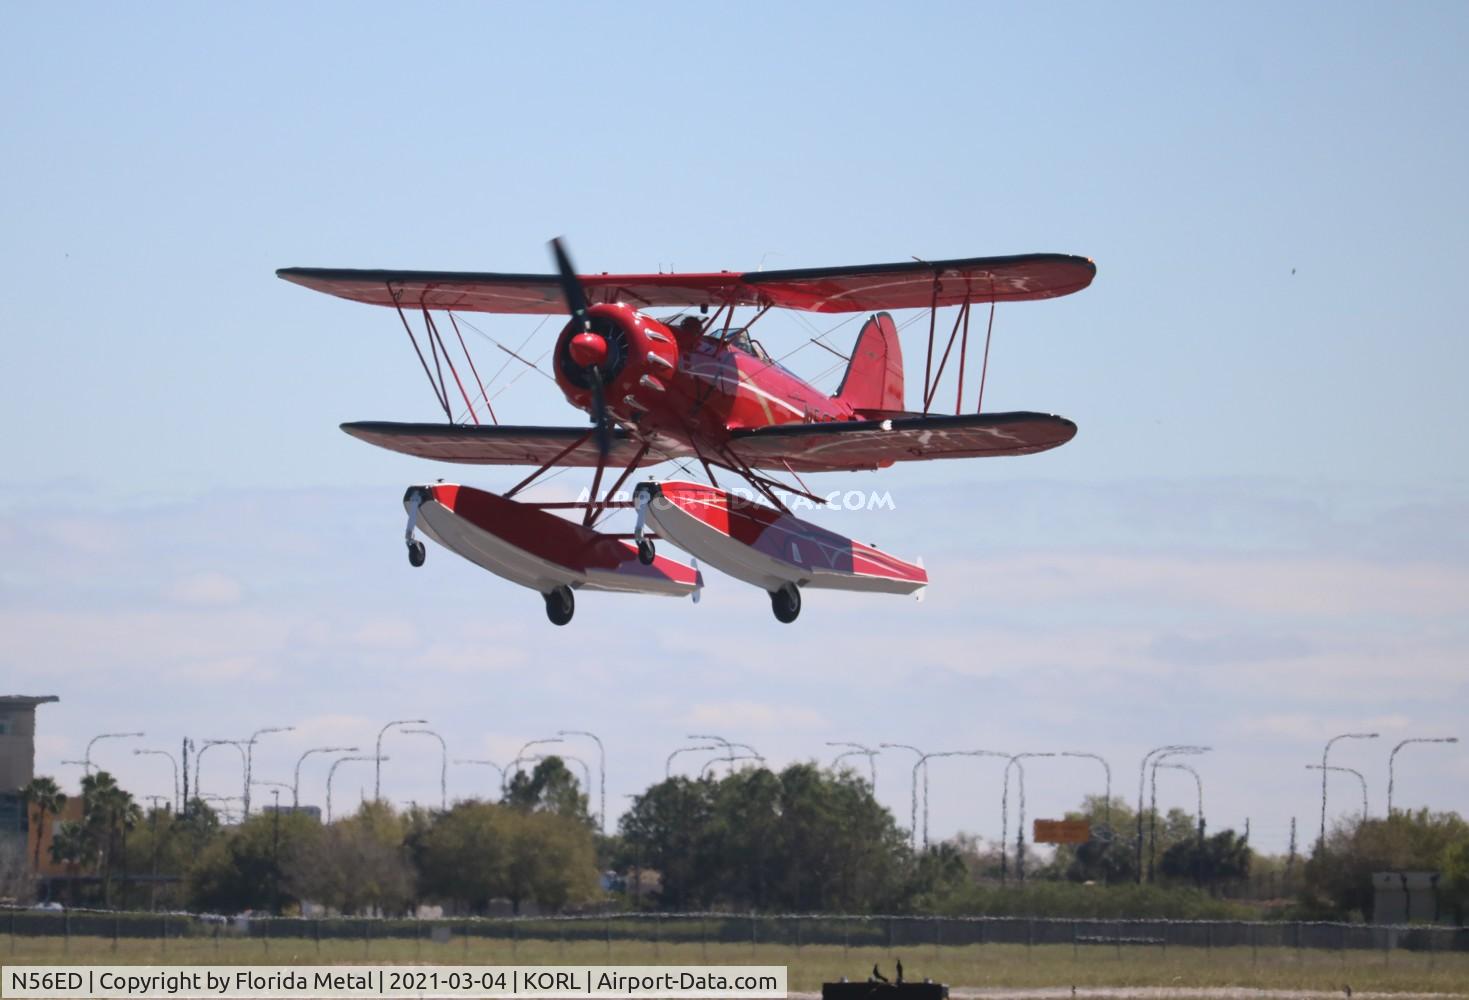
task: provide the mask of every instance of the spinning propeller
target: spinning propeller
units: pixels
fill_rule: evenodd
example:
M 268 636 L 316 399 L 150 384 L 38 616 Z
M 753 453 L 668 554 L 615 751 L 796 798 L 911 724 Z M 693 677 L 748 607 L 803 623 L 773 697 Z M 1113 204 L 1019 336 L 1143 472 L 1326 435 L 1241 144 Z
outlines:
M 557 267 L 563 298 L 572 317 L 572 322 L 581 328 L 569 342 L 568 349 L 573 361 L 587 371 L 592 393 L 592 418 L 596 428 L 596 440 L 600 458 L 605 461 L 611 449 L 611 429 L 605 403 L 603 366 L 609 357 L 608 344 L 603 336 L 593 331 L 589 315 L 587 299 L 571 261 L 559 237 L 550 242 Z

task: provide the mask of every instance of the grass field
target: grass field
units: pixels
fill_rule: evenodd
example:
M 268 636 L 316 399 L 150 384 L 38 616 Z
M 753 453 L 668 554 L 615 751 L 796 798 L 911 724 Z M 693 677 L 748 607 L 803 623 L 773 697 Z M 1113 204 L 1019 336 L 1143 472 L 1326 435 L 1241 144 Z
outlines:
M 1017 945 L 917 946 L 896 953 L 887 949 L 814 945 L 808 946 L 586 941 L 522 940 L 516 943 L 460 937 L 437 941 L 373 940 L 248 939 L 231 937 L 159 940 L 91 938 L 40 938 L 23 936 L 0 938 L 0 964 L 304 964 L 735 965 L 787 965 L 791 991 L 816 992 L 824 980 L 865 977 L 875 961 L 891 976 L 894 958 L 902 958 L 909 978 L 929 977 L 956 987 L 982 988 L 1225 987 L 1342 992 L 1344 984 L 1356 992 L 1437 992 L 1469 996 L 1469 954 L 1266 948 L 1200 948 L 1081 945 Z

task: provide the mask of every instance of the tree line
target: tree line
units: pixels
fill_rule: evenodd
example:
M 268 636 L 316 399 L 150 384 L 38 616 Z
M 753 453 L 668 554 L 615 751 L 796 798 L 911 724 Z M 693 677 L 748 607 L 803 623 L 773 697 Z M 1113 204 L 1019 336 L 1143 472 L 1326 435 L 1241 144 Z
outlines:
M 1088 798 L 1069 818 L 1089 819 L 1094 836 L 1084 844 L 1059 846 L 1047 857 L 1028 847 L 1021 866 L 995 842 L 963 834 L 919 851 L 859 775 L 800 762 L 777 772 L 758 767 L 695 780 L 671 777 L 637 795 L 613 837 L 596 834 L 584 790 L 560 758 L 547 756 L 533 771 L 516 774 L 500 803 L 468 799 L 441 811 L 366 801 L 352 816 L 325 825 L 303 812 L 265 812 L 228 827 L 206 803 L 194 800 L 181 816 L 165 808 L 143 812 L 105 771 L 83 779 L 81 820 L 57 820 L 66 798 L 48 777 L 22 790 L 33 824 L 55 823 L 51 858 L 73 876 L 67 887 L 71 903 L 188 909 L 207 912 L 297 912 L 307 900 L 343 914 L 404 914 L 423 904 L 440 904 L 455 914 L 485 914 L 498 907 L 551 913 L 596 904 L 671 911 L 995 914 L 1098 916 L 1239 917 L 1256 915 L 1222 899 L 1264 860 L 1236 830 L 1206 831 L 1201 820 L 1180 809 L 1143 814 L 1144 850 L 1137 851 L 1138 815 L 1119 799 Z M 1372 871 L 1441 869 L 1446 903 L 1462 912 L 1469 895 L 1469 827 L 1457 815 L 1422 813 L 1339 826 L 1304 866 L 1293 904 L 1275 907 L 1271 915 L 1342 919 L 1370 918 Z M 128 874 L 178 876 L 173 882 L 140 882 Z M 618 875 L 609 894 L 601 874 Z

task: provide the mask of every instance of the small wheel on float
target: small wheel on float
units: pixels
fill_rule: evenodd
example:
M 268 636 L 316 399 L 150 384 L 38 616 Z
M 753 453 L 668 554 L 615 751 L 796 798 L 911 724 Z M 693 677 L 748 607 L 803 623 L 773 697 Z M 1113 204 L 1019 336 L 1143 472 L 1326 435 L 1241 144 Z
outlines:
M 793 583 L 785 583 L 778 590 L 770 592 L 773 612 L 778 621 L 788 624 L 794 622 L 799 615 L 801 608 L 801 596 L 798 588 Z
M 560 585 L 544 595 L 547 617 L 554 624 L 558 626 L 564 626 L 572 620 L 575 608 L 574 596 L 570 588 L 564 585 Z
M 408 558 L 411 566 L 415 567 L 419 567 L 423 566 L 426 558 L 426 550 L 424 544 L 420 541 L 415 539 L 407 542 L 408 554 Z
M 652 565 L 656 558 L 656 549 L 653 540 L 647 537 L 642 537 L 637 540 L 638 558 L 640 563 L 646 566 Z

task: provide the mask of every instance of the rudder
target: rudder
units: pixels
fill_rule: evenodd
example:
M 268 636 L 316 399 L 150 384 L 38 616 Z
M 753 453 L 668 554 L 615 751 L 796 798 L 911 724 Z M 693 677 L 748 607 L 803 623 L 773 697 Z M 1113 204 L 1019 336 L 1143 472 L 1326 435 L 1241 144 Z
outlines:
M 870 317 L 860 331 L 841 385 L 833 398 L 848 403 L 857 411 L 871 413 L 904 411 L 904 381 L 901 348 L 895 323 L 889 313 L 881 312 Z

